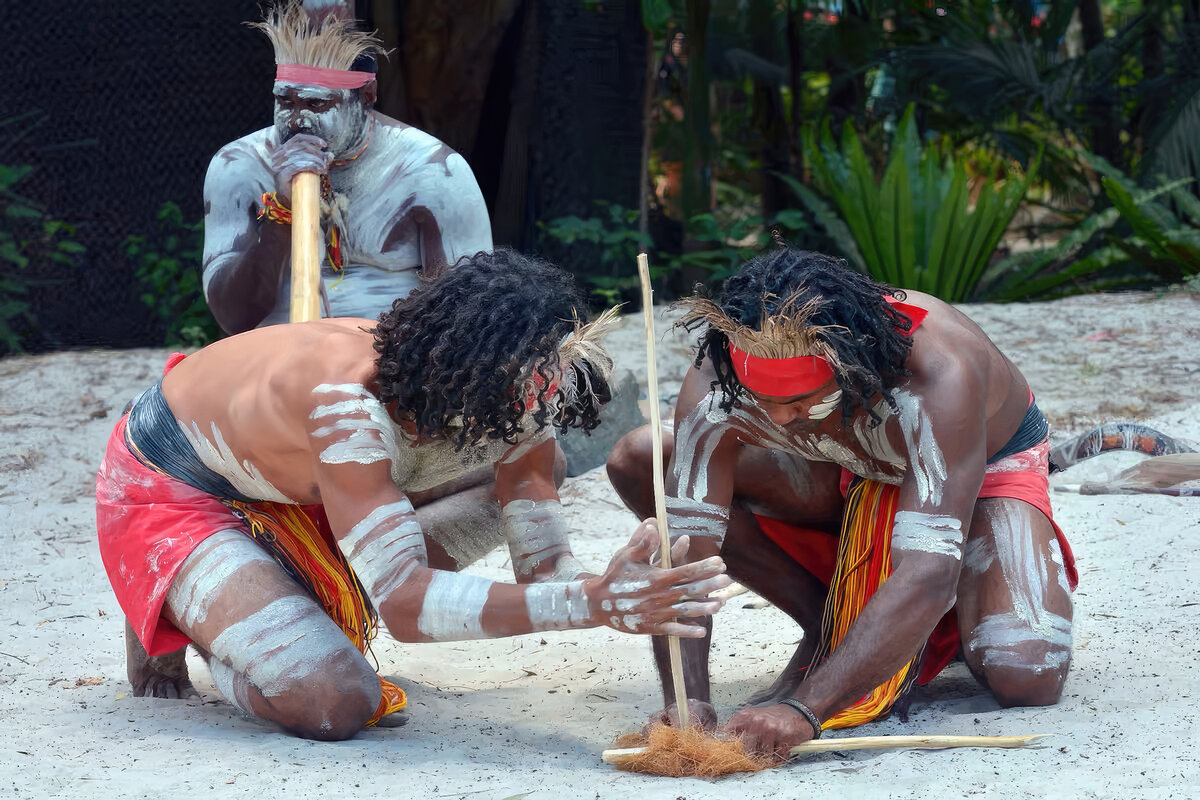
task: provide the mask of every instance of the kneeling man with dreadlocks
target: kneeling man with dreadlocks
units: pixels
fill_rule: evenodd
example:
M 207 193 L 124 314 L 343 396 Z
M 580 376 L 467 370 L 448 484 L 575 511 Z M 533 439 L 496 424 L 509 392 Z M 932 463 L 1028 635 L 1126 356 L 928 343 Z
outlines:
M 726 725 L 757 749 L 780 754 L 828 728 L 856 725 L 886 713 L 914 680 L 928 682 L 960 648 L 973 675 L 1005 706 L 1054 704 L 1060 696 L 1071 658 L 1072 590 L 1077 580 L 1073 557 L 1052 517 L 1048 496 L 1048 427 L 1021 372 L 968 317 L 933 297 L 876 283 L 827 256 L 784 248 L 756 258 L 726 282 L 721 305 L 699 297 L 684 300 L 686 329 L 702 329 L 697 359 L 679 392 L 667 489 L 667 514 L 673 537 L 690 534 L 692 561 L 721 552 L 732 575 L 792 616 L 805 631 L 800 646 L 773 687 L 754 696 Z M 610 457 L 609 474 L 628 505 L 644 516 L 653 505 L 642 476 L 651 468 L 645 429 L 628 435 Z M 685 673 L 697 720 L 716 724 L 709 698 L 708 638 L 684 644 Z M 666 679 L 664 722 L 676 716 L 671 681 Z M 655 643 L 662 673 L 665 647 Z
M 404 692 L 377 677 L 364 655 L 379 616 L 393 637 L 404 642 L 459 640 L 604 625 L 629 632 L 703 636 L 703 628 L 671 619 L 712 614 L 721 604 L 706 595 L 730 582 L 718 557 L 664 571 L 648 564 L 657 539 L 653 525 L 644 522 L 600 577 L 587 574 L 572 556 L 554 482 L 555 426 L 595 427 L 611 361 L 596 339 L 610 316 L 584 327 L 577 319 L 587 309 L 565 272 L 507 251 L 478 254 L 396 302 L 375 324 L 363 319 L 334 319 L 260 329 L 218 342 L 183 360 L 173 358 L 161 382 L 140 394 L 111 436 L 97 482 L 97 515 L 101 556 L 127 621 L 128 673 L 137 693 L 178 696 L 192 692 L 183 657 L 188 642 L 200 649 L 222 694 L 237 707 L 308 738 L 341 739 L 405 706 Z M 434 506 L 426 491 L 485 465 L 494 468 L 495 492 L 466 520 L 425 525 Z M 497 545 L 502 535 L 509 544 L 517 586 L 455 572 Z

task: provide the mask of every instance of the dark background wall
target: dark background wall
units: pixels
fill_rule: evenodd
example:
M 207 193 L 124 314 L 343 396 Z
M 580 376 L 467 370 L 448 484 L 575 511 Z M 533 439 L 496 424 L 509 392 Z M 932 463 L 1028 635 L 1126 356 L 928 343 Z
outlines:
M 0 128 L 0 163 L 33 165 L 36 171 L 20 185 L 20 192 L 43 206 L 51 217 L 72 223 L 87 250 L 80 268 L 42 267 L 30 294 L 35 323 L 23 343 L 27 349 L 158 344 L 158 329 L 138 297 L 131 266 L 119 246 L 129 235 L 151 232 L 157 210 L 168 200 L 179 204 L 186 220 L 200 220 L 204 174 L 211 155 L 223 144 L 270 123 L 273 56 L 265 37 L 241 23 L 259 18 L 258 3 L 248 0 L 209 0 L 194 4 L 123 0 L 51 0 L 10 9 L 0 67 L 7 84 L 0 102 L 0 122 L 34 111 L 30 117 Z M 513 0 L 490 17 L 469 11 L 479 3 L 397 1 L 359 3 L 359 14 L 396 51 L 381 72 L 381 111 L 421 126 L 460 149 L 476 171 L 493 215 L 496 242 L 530 250 L 537 246 L 537 220 L 592 212 L 596 198 L 636 207 L 642 123 L 639 110 L 646 52 L 638 2 L 587 3 L 562 0 Z

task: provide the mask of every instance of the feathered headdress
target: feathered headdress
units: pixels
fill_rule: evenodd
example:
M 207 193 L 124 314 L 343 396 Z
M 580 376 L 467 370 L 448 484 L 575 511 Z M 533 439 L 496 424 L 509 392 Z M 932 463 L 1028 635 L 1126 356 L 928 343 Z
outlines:
M 274 47 L 276 65 L 297 65 L 326 70 L 349 71 L 359 57 L 371 54 L 387 55 L 376 34 L 356 30 L 354 20 L 328 15 L 320 23 L 314 23 L 299 0 L 290 0 L 269 8 L 262 22 L 246 24 L 264 32 Z

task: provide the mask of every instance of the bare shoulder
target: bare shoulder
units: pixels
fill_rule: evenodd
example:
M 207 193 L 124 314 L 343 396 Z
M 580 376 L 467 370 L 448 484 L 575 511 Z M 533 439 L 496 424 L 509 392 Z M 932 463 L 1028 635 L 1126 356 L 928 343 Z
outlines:
M 210 161 L 209 172 L 210 177 L 215 173 L 220 173 L 256 165 L 267 168 L 272 151 L 278 146 L 277 133 L 273 127 L 267 127 L 246 135 L 227 144 L 220 148 Z

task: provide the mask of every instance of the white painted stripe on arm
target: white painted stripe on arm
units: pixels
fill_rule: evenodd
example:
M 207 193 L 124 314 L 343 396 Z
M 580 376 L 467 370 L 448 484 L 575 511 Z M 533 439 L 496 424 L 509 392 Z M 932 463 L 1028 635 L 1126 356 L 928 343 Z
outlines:
M 948 556 L 957 560 L 962 558 L 963 533 L 961 520 L 947 515 L 929 514 L 921 512 L 899 511 L 896 515 L 891 539 L 893 549 L 928 553 Z
M 482 627 L 481 618 L 492 582 L 481 577 L 434 570 L 425 595 L 417 626 L 421 633 L 435 641 L 448 641 L 483 638 L 487 636 Z

